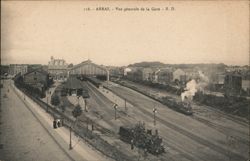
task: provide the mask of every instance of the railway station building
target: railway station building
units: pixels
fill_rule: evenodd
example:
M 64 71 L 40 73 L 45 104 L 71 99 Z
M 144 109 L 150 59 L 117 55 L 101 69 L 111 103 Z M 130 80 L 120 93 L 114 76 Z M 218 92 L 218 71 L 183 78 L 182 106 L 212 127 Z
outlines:
M 53 79 L 57 81 L 66 81 L 67 79 L 67 69 L 68 65 L 64 59 L 56 59 L 52 56 L 49 62 L 48 63 L 48 72 Z
M 86 60 L 88 61 L 83 61 L 82 63 L 75 65 L 71 68 L 69 69 L 68 73 L 69 77 L 74 75 L 75 76 L 93 76 L 106 77 L 107 82 L 109 79 L 109 71 L 106 67 L 95 64 L 90 60 Z

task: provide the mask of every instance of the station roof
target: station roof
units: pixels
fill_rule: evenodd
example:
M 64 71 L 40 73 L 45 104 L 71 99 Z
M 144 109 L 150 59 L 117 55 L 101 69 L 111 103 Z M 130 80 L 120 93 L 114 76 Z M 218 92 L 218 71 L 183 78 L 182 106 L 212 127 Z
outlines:
M 80 80 L 79 80 L 75 77 L 69 77 L 67 80 L 67 81 L 64 86 L 65 88 L 70 89 L 84 89 L 84 87 L 81 82 Z

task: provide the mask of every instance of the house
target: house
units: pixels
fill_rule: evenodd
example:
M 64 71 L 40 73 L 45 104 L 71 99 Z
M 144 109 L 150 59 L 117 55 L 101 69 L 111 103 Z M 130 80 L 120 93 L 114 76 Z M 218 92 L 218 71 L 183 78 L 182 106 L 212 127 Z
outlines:
M 210 81 L 210 83 L 214 88 L 215 89 L 223 89 L 224 85 L 225 79 L 226 74 L 224 73 L 217 73 L 212 76 L 212 81 Z
M 226 91 L 230 92 L 234 92 L 239 93 L 241 91 L 242 87 L 242 77 L 239 73 L 235 72 L 230 72 L 225 75 L 224 83 L 224 87 Z
M 243 90 L 248 92 L 249 94 L 250 92 L 250 75 L 248 72 L 248 74 L 243 76 L 242 79 L 242 88 Z
M 23 75 L 23 82 L 26 84 L 39 89 L 40 91 L 44 91 L 47 87 L 48 85 L 49 77 L 48 73 L 42 70 L 34 70 L 36 71 L 32 71 L 27 73 Z
M 179 83 L 185 84 L 185 83 L 187 80 L 186 74 L 184 70 L 180 69 L 176 69 L 173 73 L 173 80 L 174 82 Z
M 8 71 L 9 75 L 10 75 L 14 76 L 19 73 L 21 73 L 21 75 L 23 75 L 28 72 L 28 65 L 26 64 L 10 64 L 9 67 L 9 73 Z
M 143 68 L 141 69 L 142 75 L 142 80 L 145 81 L 152 81 L 153 80 L 153 76 L 154 70 L 150 68 Z
M 132 68 L 130 72 L 127 72 L 126 78 L 133 81 L 142 81 L 143 77 L 142 79 L 142 70 L 138 68 Z
M 242 79 L 242 89 L 246 91 L 249 91 L 250 89 L 250 80 L 248 79 Z
M 109 67 L 110 76 L 115 77 L 121 77 L 124 75 L 123 71 L 124 73 L 123 68 L 119 67 Z
M 158 69 L 158 70 L 154 72 L 153 78 L 153 82 L 155 83 L 164 84 L 170 84 L 168 83 L 172 82 L 173 78 L 173 73 L 172 69 L 168 68 L 164 68 L 162 69 Z
M 224 85 L 225 77 L 225 73 L 219 73 L 215 75 L 215 79 L 213 81 L 214 84 Z

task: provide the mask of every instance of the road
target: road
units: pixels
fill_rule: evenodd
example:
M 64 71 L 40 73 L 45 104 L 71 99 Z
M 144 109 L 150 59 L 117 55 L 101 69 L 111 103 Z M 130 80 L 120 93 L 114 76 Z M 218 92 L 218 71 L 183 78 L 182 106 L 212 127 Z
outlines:
M 20 98 L 13 92 L 12 88 L 8 87 L 7 83 L 8 82 L 4 83 L 4 87 L 1 91 L 1 131 L 0 142 L 3 146 L 1 150 L 0 160 L 36 160 L 62 160 L 72 160 L 62 149 L 49 134 L 37 120 L 32 113 L 28 110 L 26 106 Z M 6 94 L 7 98 L 2 97 Z M 9 89 L 9 92 L 6 90 Z
M 55 161 L 86 160 L 96 161 L 103 160 L 110 160 L 106 158 L 98 152 L 92 149 L 86 144 L 73 135 L 73 139 L 72 142 L 73 146 L 73 150 L 68 150 L 68 144 L 69 134 L 68 130 L 62 127 L 56 130 L 52 128 L 52 117 L 48 117 L 48 114 L 43 110 L 38 107 L 26 96 L 24 101 L 24 96 L 21 92 L 17 91 L 9 86 L 9 82 L 5 80 L 4 84 L 4 88 L 1 89 L 1 105 L 0 122 L 1 120 L 0 129 L 0 160 L 6 161 L 11 160 L 11 161 L 20 160 L 31 161 L 35 160 L 40 161 Z

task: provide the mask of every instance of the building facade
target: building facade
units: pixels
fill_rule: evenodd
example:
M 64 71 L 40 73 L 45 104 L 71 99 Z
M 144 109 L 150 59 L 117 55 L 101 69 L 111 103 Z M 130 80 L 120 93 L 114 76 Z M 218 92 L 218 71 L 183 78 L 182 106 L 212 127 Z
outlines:
M 41 91 L 42 91 L 46 89 L 48 85 L 48 73 L 44 71 L 32 71 L 30 72 L 29 72 L 23 75 L 23 81 L 24 83 L 36 88 L 37 88 Z
M 75 65 L 71 68 L 68 71 L 68 75 L 77 75 L 81 76 L 79 75 L 88 76 L 106 76 L 107 80 L 109 80 L 109 73 L 108 69 L 107 69 L 103 66 L 97 65 L 91 62 L 93 61 L 90 60 L 86 60 L 88 61 L 85 61 L 79 64 Z
M 68 74 L 67 73 L 68 65 L 64 59 L 54 59 L 53 55 L 48 63 L 48 72 L 53 79 L 57 81 L 66 81 L 67 79 Z
M 9 75 L 15 76 L 16 75 L 19 73 L 22 75 L 23 75 L 28 72 L 28 65 L 26 64 L 10 64 L 9 69 Z
M 224 82 L 224 87 L 226 91 L 230 92 L 234 92 L 239 93 L 241 91 L 242 87 L 242 76 L 238 74 L 234 73 L 229 73 L 227 74 L 226 74 Z
M 143 77 L 143 74 L 141 69 L 139 68 L 132 67 L 130 68 L 125 68 L 127 69 L 125 74 L 127 75 L 123 75 L 128 79 L 134 81 L 142 81 Z
M 155 78 L 155 82 L 161 84 L 168 84 L 172 82 L 173 78 L 173 73 L 171 69 L 163 69 L 159 70 L 158 72 L 156 72 L 155 76 L 156 74 Z
M 152 81 L 153 79 L 153 73 L 154 73 L 153 69 L 149 68 L 143 68 L 142 71 L 142 80 L 145 81 Z

